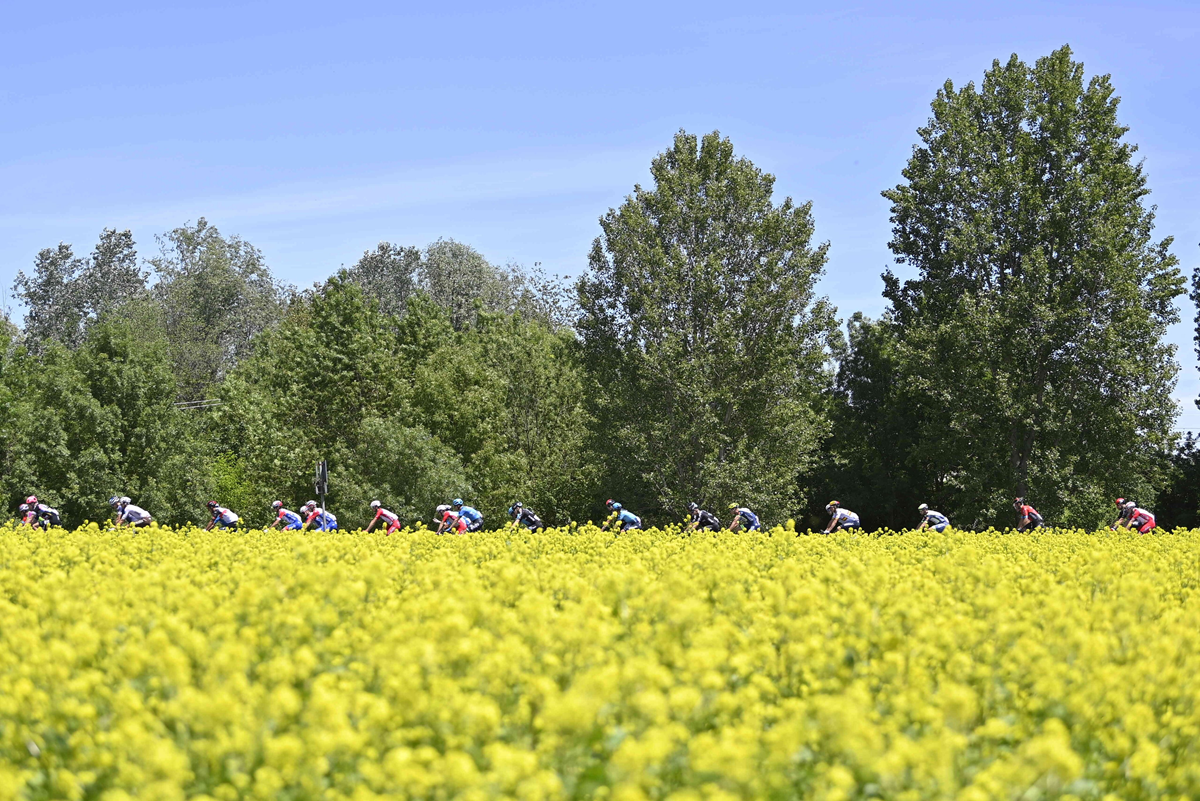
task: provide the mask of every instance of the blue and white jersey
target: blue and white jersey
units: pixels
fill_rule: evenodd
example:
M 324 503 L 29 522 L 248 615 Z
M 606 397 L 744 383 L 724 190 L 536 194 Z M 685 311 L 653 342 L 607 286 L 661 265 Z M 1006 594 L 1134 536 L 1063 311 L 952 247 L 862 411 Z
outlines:
M 303 521 L 299 514 L 285 508 L 281 508 L 278 514 L 277 521 L 284 521 L 283 530 L 298 530 L 303 525 Z
M 761 527 L 760 519 L 748 508 L 740 507 L 735 510 L 735 515 L 743 521 L 744 527 L 750 530 L 755 530 Z
M 315 507 L 309 518 L 309 522 L 315 522 L 315 530 L 320 531 L 338 530 L 337 520 L 335 516 L 319 507 Z
M 150 514 L 143 509 L 133 504 L 126 504 L 121 510 L 119 514 L 119 521 L 130 524 L 148 523 L 152 520 Z
M 859 517 L 857 514 L 843 508 L 838 508 L 834 514 L 834 519 L 839 527 L 857 527 L 861 525 Z
M 933 510 L 927 510 L 925 514 L 924 522 L 928 527 L 938 529 L 939 531 L 949 525 L 949 519 L 943 514 Z
M 462 506 L 458 511 L 458 515 L 466 520 L 469 525 L 482 522 L 483 518 L 482 514 L 477 510 L 468 506 Z

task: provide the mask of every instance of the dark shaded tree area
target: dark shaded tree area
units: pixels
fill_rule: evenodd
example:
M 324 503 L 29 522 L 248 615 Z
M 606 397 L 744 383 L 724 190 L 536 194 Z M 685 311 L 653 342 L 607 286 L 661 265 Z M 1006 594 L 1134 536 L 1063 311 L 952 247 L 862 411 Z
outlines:
M 947 514 L 960 529 L 1013 525 L 1012 497 L 1024 495 L 1052 524 L 1092 526 L 1110 521 L 1116 495 L 1154 501 L 1162 526 L 1196 525 L 1200 514 L 1200 445 L 1175 436 L 1176 354 L 1164 339 L 1185 286 L 1168 238 L 1156 239 L 1147 178 L 1117 114 L 1119 102 L 1107 75 L 1089 77 L 1065 47 L 1030 65 L 1014 57 L 987 70 L 980 85 L 942 87 L 898 185 L 888 190 L 897 273 L 884 273 L 886 310 L 878 320 L 851 313 L 843 337 L 833 305 L 816 291 L 831 245 L 819 241 L 813 204 L 774 196 L 775 182 L 716 132 L 700 137 L 681 131 L 650 165 L 651 180 L 602 216 L 584 275 L 574 283 L 512 265 L 495 265 L 470 246 L 445 238 L 423 248 L 384 242 L 323 283 L 301 292 L 274 279 L 259 249 L 200 220 L 159 237 L 157 255 L 140 261 L 130 232 L 107 230 L 87 257 L 62 244 L 42 251 L 13 287 L 27 311 L 23 327 L 0 330 L 0 480 L 11 508 L 32 491 L 61 509 L 68 525 L 108 515 L 107 497 L 126 493 L 168 524 L 204 519 L 204 501 L 214 497 L 257 525 L 267 523 L 276 498 L 293 508 L 311 497 L 314 462 L 330 460 L 330 506 L 346 529 L 366 525 L 374 498 L 409 521 L 428 520 L 435 505 L 462 495 L 496 526 L 519 499 L 552 524 L 604 516 L 603 499 L 612 496 L 654 525 L 682 519 L 691 500 L 725 517 L 730 503 L 752 506 L 771 524 L 794 518 L 801 529 L 823 527 L 829 499 L 859 512 L 867 530 L 913 527 L 922 501 Z M 1190 297 L 1200 305 L 1200 267 Z

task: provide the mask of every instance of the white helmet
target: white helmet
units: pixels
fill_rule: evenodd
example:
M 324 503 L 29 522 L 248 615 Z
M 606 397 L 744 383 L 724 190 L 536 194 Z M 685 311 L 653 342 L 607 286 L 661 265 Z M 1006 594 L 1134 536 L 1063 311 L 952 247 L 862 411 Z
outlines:
M 283 507 L 282 501 L 277 500 L 272 503 L 272 508 L 277 510 Z
M 305 503 L 304 508 L 308 510 L 316 509 L 317 503 L 315 500 L 310 500 Z
M 1132 501 L 1128 501 L 1124 504 L 1124 508 L 1132 510 L 1136 508 L 1136 503 Z
M 923 513 L 927 511 L 928 511 L 929 507 L 927 503 L 923 503 L 918 506 L 918 511 Z
M 370 504 L 370 509 L 377 509 L 381 507 L 381 502 L 377 500 L 373 500 Z
M 129 505 L 131 502 L 131 498 L 127 496 L 123 496 L 119 499 L 121 506 Z

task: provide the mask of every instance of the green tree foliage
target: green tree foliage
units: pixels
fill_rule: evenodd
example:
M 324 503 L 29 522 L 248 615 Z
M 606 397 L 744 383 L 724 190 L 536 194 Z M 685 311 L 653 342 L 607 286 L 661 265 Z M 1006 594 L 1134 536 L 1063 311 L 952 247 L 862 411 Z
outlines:
M 436 304 L 450 310 L 451 319 L 455 327 L 460 329 L 475 321 L 477 312 L 476 304 L 485 311 L 496 312 L 509 311 L 511 304 L 511 293 L 506 277 L 494 267 L 474 248 L 451 239 L 438 241 L 428 247 L 418 271 L 419 285 Z
M 592 246 L 588 272 L 578 283 L 581 312 L 577 330 L 592 379 L 598 430 L 597 448 L 612 491 L 633 509 L 681 515 L 692 498 L 709 504 L 741 501 L 776 519 L 796 513 L 805 495 L 805 478 L 828 426 L 819 395 L 829 387 L 828 349 L 835 336 L 834 309 L 813 292 L 826 260 L 827 245 L 814 246 L 811 204 L 772 201 L 774 178 L 734 154 L 732 143 L 715 132 L 701 139 L 680 131 L 671 148 L 652 161 L 653 189 L 636 188 L 623 205 L 601 218 L 602 235 Z
M 1200 444 L 1194 434 L 1189 432 L 1171 457 L 1167 483 L 1158 496 L 1153 508 L 1159 527 L 1181 527 L 1194 528 L 1200 526 Z
M 905 182 L 887 191 L 894 231 L 890 246 L 900 263 L 916 268 L 917 277 L 903 282 L 889 271 L 884 275 L 896 348 L 890 359 L 899 396 L 920 401 L 906 424 L 916 444 L 897 455 L 914 477 L 906 486 L 921 486 L 963 525 L 1007 522 L 1012 494 L 1029 495 L 1053 522 L 1093 524 L 1107 514 L 1114 494 L 1151 497 L 1170 446 L 1175 409 L 1170 396 L 1177 374 L 1173 348 L 1162 340 L 1166 327 L 1179 317 L 1172 302 L 1183 292 L 1183 279 L 1169 250 L 1171 239 L 1152 240 L 1154 209 L 1146 206 L 1146 177 L 1117 117 L 1118 100 L 1107 76 L 1086 77 L 1066 46 L 1030 67 L 1014 56 L 1006 64 L 994 63 L 980 87 L 945 85 L 932 104 L 932 115 L 903 173 Z M 851 405 L 860 404 L 849 379 Z
M 919 496 L 935 508 L 943 509 L 938 491 L 928 495 L 931 483 L 926 480 L 930 446 L 920 440 L 913 425 L 919 414 L 920 402 L 898 378 L 902 358 L 895 325 L 889 317 L 875 322 L 855 312 L 848 322 L 848 348 L 840 360 L 831 412 L 835 430 L 827 448 L 829 455 L 817 469 L 819 492 L 813 498 L 811 513 L 804 524 L 823 527 L 828 519 L 823 507 L 827 501 L 836 499 L 861 515 L 870 527 L 890 527 L 897 530 L 913 525 Z
M 177 373 L 181 398 L 188 400 L 202 399 L 210 388 L 251 352 L 254 336 L 273 325 L 281 317 L 289 292 L 273 279 L 258 249 L 236 236 L 226 238 L 202 217 L 196 224 L 182 226 L 159 238 L 161 252 L 150 260 L 158 279 L 153 289 L 156 301 L 160 304 Z
M 322 457 L 330 460 L 331 510 L 356 526 L 373 498 L 410 520 L 429 520 L 436 505 L 458 495 L 471 499 L 494 524 L 500 522 L 509 502 L 519 497 L 563 521 L 577 508 L 577 479 L 587 475 L 583 449 L 587 421 L 582 398 L 583 379 L 568 335 L 511 315 L 480 315 L 476 323 L 456 331 L 451 312 L 419 292 L 407 298 L 404 316 L 385 315 L 346 273 L 296 302 L 280 325 L 260 336 L 255 354 L 236 369 L 221 386 L 224 405 L 212 414 L 212 424 L 232 473 L 244 477 L 251 521 L 264 522 L 275 497 L 294 505 L 311 496 L 311 466 Z
M 416 288 L 416 275 L 421 266 L 422 254 L 418 248 L 401 246 L 381 241 L 374 251 L 366 251 L 356 264 L 347 271 L 347 278 L 361 288 L 364 296 L 378 304 L 380 310 L 386 314 L 398 316 L 404 312 L 407 299 Z
M 31 492 L 59 509 L 69 525 L 109 517 L 108 497 L 127 494 L 163 522 L 179 523 L 198 518 L 209 483 L 210 465 L 194 420 L 174 405 L 176 386 L 166 339 L 153 318 L 108 316 L 90 327 L 78 349 L 73 352 L 54 342 L 35 355 L 20 347 L 7 347 L 0 365 L 0 403 L 5 413 L 0 430 L 4 495 L 14 505 Z
M 61 242 L 56 248 L 48 248 L 38 252 L 32 277 L 19 271 L 14 282 L 14 294 L 27 307 L 23 338 L 31 350 L 37 351 L 55 341 L 73 349 L 79 346 L 87 332 L 87 327 L 106 314 L 145 294 L 147 275 L 138 267 L 137 254 L 131 232 L 105 229 L 93 253 L 87 258 L 76 257 L 70 245 Z

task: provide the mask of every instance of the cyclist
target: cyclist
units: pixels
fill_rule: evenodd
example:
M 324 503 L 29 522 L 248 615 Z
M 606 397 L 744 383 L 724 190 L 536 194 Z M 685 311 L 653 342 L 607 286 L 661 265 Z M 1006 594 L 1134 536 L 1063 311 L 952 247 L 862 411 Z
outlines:
M 383 520 L 386 527 L 386 535 L 390 536 L 390 534 L 402 528 L 398 515 L 382 507 L 381 502 L 377 500 L 373 500 L 370 504 L 370 508 L 375 511 L 375 516 L 366 529 L 367 534 L 371 531 L 377 522 Z
M 1016 531 L 1021 532 L 1029 531 L 1040 527 L 1044 525 L 1044 519 L 1036 509 L 1026 503 L 1024 497 L 1018 497 L 1014 499 L 1013 506 L 1019 517 Z
M 638 516 L 627 510 L 618 502 L 608 499 L 606 502 L 606 507 L 611 514 L 602 526 L 602 530 L 607 530 L 610 525 L 620 525 L 620 530 L 625 531 L 641 529 L 642 525 L 641 519 Z
M 1116 498 L 1115 504 L 1118 510 L 1118 519 L 1109 527 L 1115 531 L 1118 527 L 1128 527 L 1131 514 L 1133 509 L 1136 509 L 1136 504 L 1123 498 Z
M 459 519 L 465 519 L 466 523 L 465 531 L 469 533 L 479 531 L 483 526 L 484 521 L 481 513 L 472 507 L 466 506 L 461 498 L 456 498 L 451 502 L 452 510 L 458 515 Z
M 300 530 L 307 531 L 310 525 L 316 522 L 315 531 L 330 531 L 338 529 L 336 516 L 317 506 L 316 500 L 309 500 L 301 510 L 306 516 L 305 521 Z
M 512 504 L 508 511 L 509 516 L 513 518 L 514 522 L 525 525 L 534 531 L 544 528 L 544 524 L 538 515 L 531 509 L 524 507 L 522 502 L 517 501 Z
M 207 507 L 213 516 L 205 530 L 210 531 L 216 526 L 225 529 L 236 527 L 240 519 L 239 516 L 226 507 L 221 506 L 215 501 L 208 501 Z
M 296 512 L 286 509 L 281 500 L 277 500 L 272 503 L 272 509 L 276 512 L 277 516 L 268 528 L 273 528 L 283 522 L 282 530 L 299 530 L 302 526 L 303 522 L 301 516 Z
M 922 522 L 917 530 L 921 531 L 927 528 L 942 533 L 950 524 L 948 518 L 941 513 L 930 509 L 927 504 L 923 503 L 918 506 L 918 512 L 924 516 Z
M 696 530 L 709 530 L 715 532 L 722 529 L 719 519 L 710 512 L 702 509 L 694 502 L 688 503 L 688 510 L 691 518 L 685 530 L 689 533 Z
M 32 527 L 37 525 L 37 518 L 36 511 L 32 510 L 27 503 L 21 503 L 18 508 L 20 516 L 20 525 L 26 525 Z
M 467 521 L 453 509 L 451 505 L 447 504 L 437 506 L 437 511 L 440 519 L 436 533 L 441 534 L 447 531 L 453 530 L 460 534 L 465 533 L 467 526 Z
M 40 502 L 36 495 L 31 495 L 26 498 L 23 506 L 28 508 L 22 510 L 33 514 L 29 525 L 40 525 L 43 529 L 61 525 L 61 518 L 58 510 Z
M 1156 520 L 1154 514 L 1147 510 L 1142 509 L 1138 507 L 1131 501 L 1126 502 L 1126 508 L 1129 512 L 1127 527 L 1131 529 L 1137 529 L 1140 534 L 1145 534 L 1156 527 Z
M 831 514 L 831 520 L 824 533 L 828 534 L 840 530 L 861 529 L 861 521 L 857 514 L 843 508 L 839 501 L 833 500 L 825 508 L 827 513 Z
M 134 528 L 148 527 L 153 521 L 152 517 L 147 511 L 140 507 L 132 504 L 128 496 L 114 497 L 108 501 L 117 513 L 116 526 L 121 527 L 127 525 Z
M 758 517 L 750 509 L 743 507 L 736 503 L 730 504 L 730 510 L 733 517 L 728 530 L 735 531 L 741 528 L 751 531 L 761 529 L 761 524 Z

